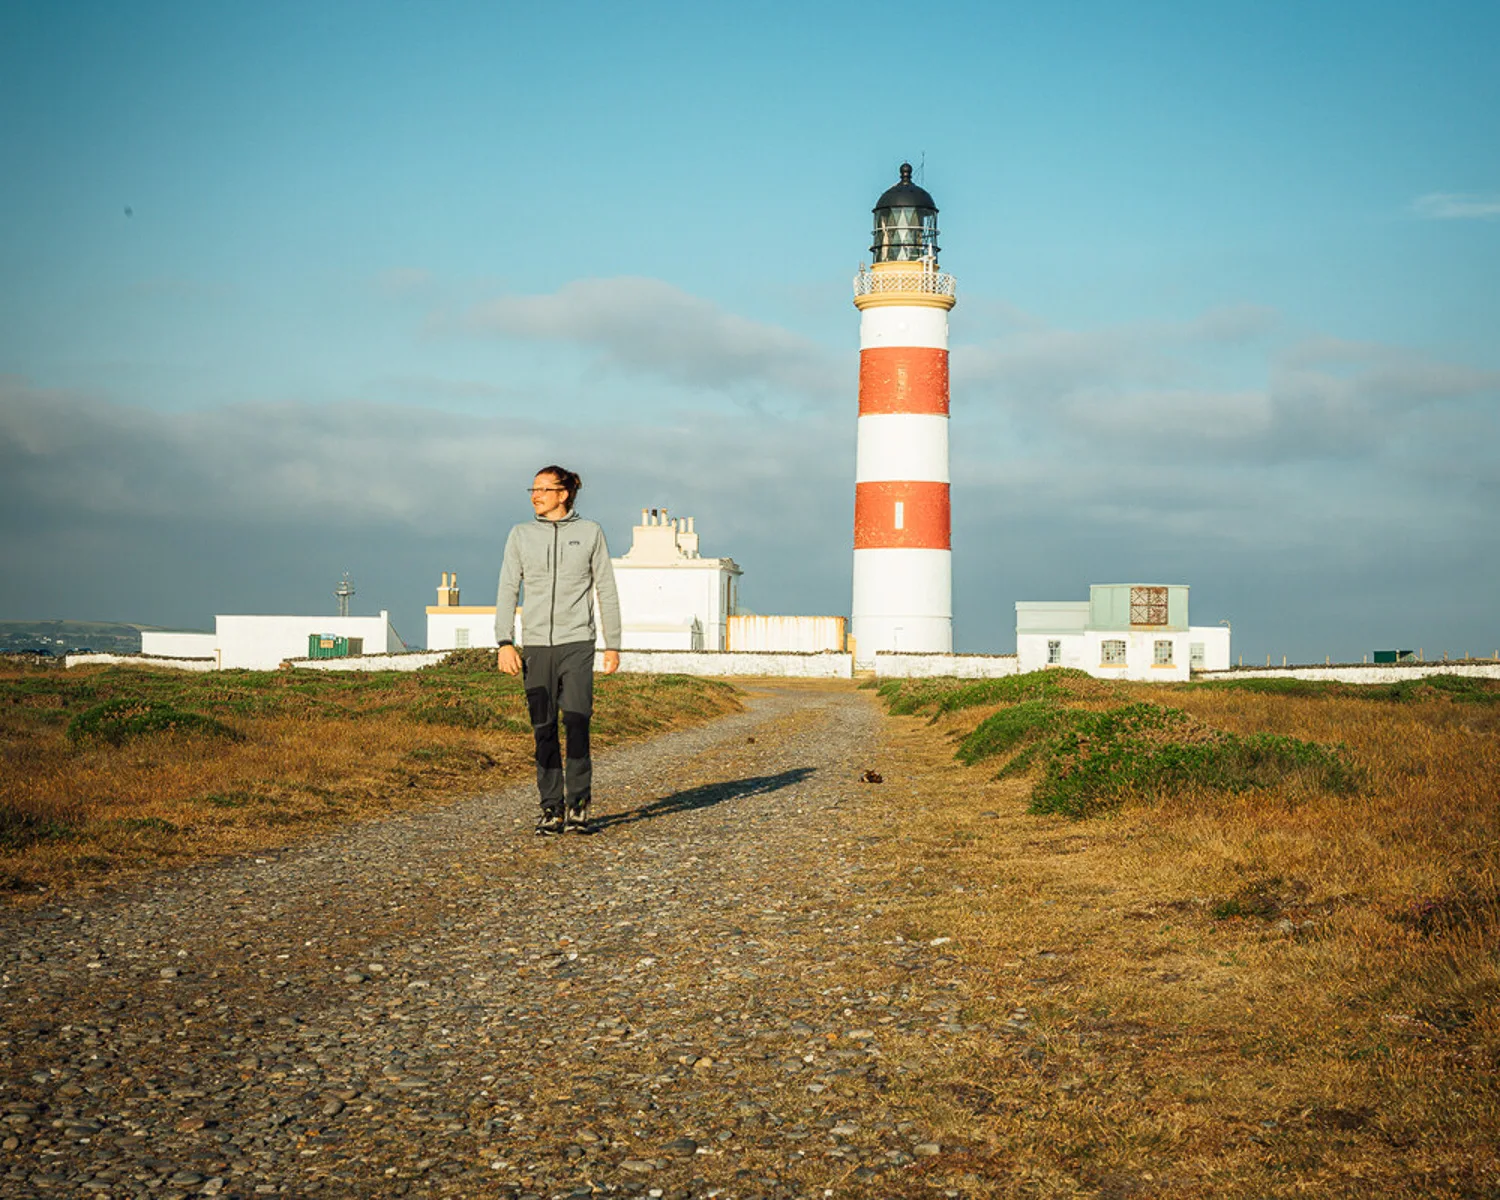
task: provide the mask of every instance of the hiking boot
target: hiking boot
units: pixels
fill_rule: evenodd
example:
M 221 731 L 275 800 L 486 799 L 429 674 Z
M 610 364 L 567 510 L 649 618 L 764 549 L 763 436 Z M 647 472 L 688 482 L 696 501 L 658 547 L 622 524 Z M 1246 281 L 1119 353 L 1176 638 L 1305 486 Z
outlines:
M 589 807 L 589 801 L 586 799 L 580 802 L 570 802 L 567 806 L 564 827 L 566 831 L 576 833 L 587 833 L 591 832 L 588 819 Z
M 551 836 L 561 834 L 565 827 L 564 819 L 561 813 L 549 812 L 543 812 L 537 819 L 535 830 L 536 836 Z

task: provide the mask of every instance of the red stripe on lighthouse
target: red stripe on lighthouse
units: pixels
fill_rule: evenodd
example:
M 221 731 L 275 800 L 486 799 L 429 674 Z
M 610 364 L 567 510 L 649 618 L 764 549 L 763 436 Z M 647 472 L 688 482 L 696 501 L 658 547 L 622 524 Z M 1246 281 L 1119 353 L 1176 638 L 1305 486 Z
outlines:
M 924 481 L 882 481 L 856 484 L 854 549 L 950 549 L 950 505 L 949 484 Z
M 948 351 L 944 349 L 896 346 L 867 348 L 861 351 L 859 394 L 859 414 L 933 414 L 947 416 L 949 409 Z

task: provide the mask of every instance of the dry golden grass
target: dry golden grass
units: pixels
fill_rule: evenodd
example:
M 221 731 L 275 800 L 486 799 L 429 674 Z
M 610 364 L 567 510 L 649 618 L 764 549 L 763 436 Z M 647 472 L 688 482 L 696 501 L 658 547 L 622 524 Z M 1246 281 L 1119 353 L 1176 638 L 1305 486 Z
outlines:
M 85 882 L 116 882 L 132 874 L 299 841 L 340 824 L 444 802 L 526 778 L 531 770 L 531 739 L 519 683 L 492 672 L 449 670 L 371 675 L 237 672 L 195 677 L 132 668 L 58 669 L 0 667 L 0 896 L 17 903 Z M 600 748 L 739 709 L 734 690 L 721 684 L 677 677 L 617 676 L 598 680 L 594 744 Z M 100 703 L 121 698 L 174 706 L 179 711 L 209 715 L 231 727 L 237 739 L 159 732 L 111 743 L 67 736 L 70 723 Z
M 1292 697 L 1195 688 L 1120 688 L 1110 700 L 1166 703 L 1231 734 L 1267 732 L 1347 746 L 1366 779 L 1360 794 L 1339 797 L 1288 788 L 1133 800 L 1111 816 L 1081 821 L 1027 813 L 1029 780 L 994 780 L 1000 759 L 961 768 L 952 748 L 994 706 L 941 715 L 896 717 L 891 772 L 912 772 L 925 802 L 897 820 L 892 928 L 911 938 L 951 937 L 984 982 L 986 998 L 972 1014 L 986 1030 L 1018 1022 L 1014 1035 L 965 1038 L 949 1068 L 929 1060 L 911 1076 L 905 1100 L 951 1138 L 982 1137 L 993 1150 L 980 1187 L 955 1169 L 944 1180 L 965 1194 L 1244 1196 L 1491 1196 L 1500 1194 L 1500 962 L 1500 746 L 1493 704 L 1463 704 L 1439 695 L 1397 703 L 1341 695 Z

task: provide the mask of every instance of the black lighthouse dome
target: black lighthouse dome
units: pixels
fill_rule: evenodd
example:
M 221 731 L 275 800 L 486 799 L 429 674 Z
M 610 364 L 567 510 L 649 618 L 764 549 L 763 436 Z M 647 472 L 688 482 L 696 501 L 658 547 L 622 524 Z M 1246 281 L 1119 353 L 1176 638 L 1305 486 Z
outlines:
M 938 209 L 930 194 L 922 187 L 912 182 L 912 165 L 904 162 L 900 168 L 900 180 L 882 194 L 873 211 L 875 218 L 871 251 L 877 264 L 885 262 L 920 262 L 935 268 L 939 249 L 936 217 Z
M 900 169 L 900 181 L 885 191 L 879 199 L 873 211 L 878 213 L 883 209 L 908 207 L 925 209 L 935 214 L 938 210 L 930 194 L 922 187 L 912 182 L 913 169 L 911 163 L 902 163 Z

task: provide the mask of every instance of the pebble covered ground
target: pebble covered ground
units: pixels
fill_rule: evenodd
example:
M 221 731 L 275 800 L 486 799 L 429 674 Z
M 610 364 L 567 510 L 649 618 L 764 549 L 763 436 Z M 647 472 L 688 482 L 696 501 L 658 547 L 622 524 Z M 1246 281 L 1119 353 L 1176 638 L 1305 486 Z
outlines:
M 745 712 L 602 757 L 594 835 L 535 838 L 531 781 L 427 813 L 362 825 L 311 845 L 159 876 L 144 886 L 0 915 L 0 1197 L 500 1196 L 749 1197 L 943 1195 L 937 1169 L 983 1151 L 936 1142 L 889 1085 L 904 1069 L 881 1052 L 888 1037 L 929 1039 L 934 1056 L 962 1026 L 963 987 L 944 948 L 874 933 L 883 887 L 864 885 L 882 848 L 878 807 L 901 800 L 899 781 L 876 787 L 860 777 L 881 764 L 883 719 L 871 695 L 844 684 L 770 683 L 751 688 Z

